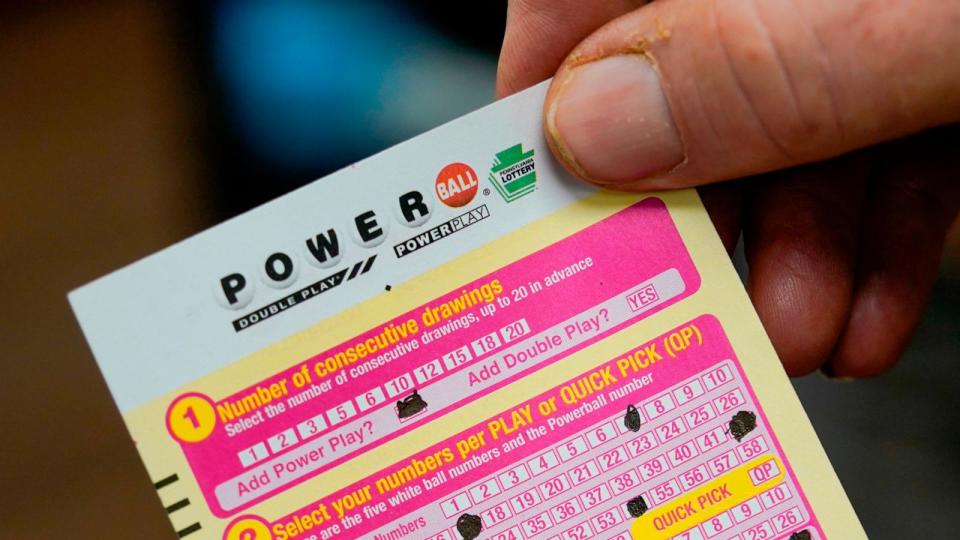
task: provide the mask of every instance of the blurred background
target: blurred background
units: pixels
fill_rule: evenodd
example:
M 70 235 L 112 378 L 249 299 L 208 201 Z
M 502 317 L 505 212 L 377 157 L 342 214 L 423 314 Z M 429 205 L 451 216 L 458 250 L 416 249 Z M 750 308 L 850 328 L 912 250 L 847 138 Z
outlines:
M 230 2 L 46 1 L 0 3 L 0 245 L 0 539 L 108 538 L 171 539 L 175 536 L 66 303 L 66 291 L 332 171 L 492 101 L 497 53 L 502 35 L 506 2 L 378 1 L 324 2 L 247 0 Z M 871 538 L 948 538 L 960 499 L 960 396 L 960 231 L 955 223 L 940 280 L 921 329 L 902 362 L 886 377 L 842 384 L 811 375 L 794 383 Z

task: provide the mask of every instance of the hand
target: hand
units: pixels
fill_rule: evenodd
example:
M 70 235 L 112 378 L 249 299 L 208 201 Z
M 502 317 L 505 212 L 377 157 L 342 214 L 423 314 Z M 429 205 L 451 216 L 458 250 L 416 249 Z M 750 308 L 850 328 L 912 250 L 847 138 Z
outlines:
M 749 269 L 748 292 L 789 374 L 800 375 L 819 368 L 838 377 L 869 377 L 890 368 L 910 341 L 936 278 L 945 235 L 960 206 L 960 139 L 949 125 L 960 120 L 960 2 L 937 0 L 661 0 L 651 3 L 621 0 L 511 0 L 498 77 L 498 92 L 502 97 L 555 75 L 544 107 L 544 123 L 553 151 L 571 172 L 590 182 L 618 190 L 655 190 L 697 186 L 728 249 L 743 231 Z

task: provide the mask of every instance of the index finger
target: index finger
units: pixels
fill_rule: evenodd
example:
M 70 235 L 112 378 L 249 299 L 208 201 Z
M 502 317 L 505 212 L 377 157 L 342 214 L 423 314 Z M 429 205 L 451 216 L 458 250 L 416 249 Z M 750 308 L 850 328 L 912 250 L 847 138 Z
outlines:
M 497 82 L 497 97 L 501 98 L 533 85 L 552 76 L 572 49 L 581 41 L 604 24 L 647 3 L 642 0 L 597 0 L 593 1 L 573 0 L 511 0 L 508 5 L 506 29 L 498 67 Z

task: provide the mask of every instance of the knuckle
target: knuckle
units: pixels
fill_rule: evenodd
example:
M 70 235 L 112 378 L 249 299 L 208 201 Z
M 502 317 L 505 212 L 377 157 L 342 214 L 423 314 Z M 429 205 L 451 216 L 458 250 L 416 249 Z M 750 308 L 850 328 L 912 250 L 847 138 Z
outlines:
M 843 139 L 844 131 L 835 98 L 837 82 L 830 66 L 830 52 L 816 37 L 816 30 L 793 2 L 765 3 L 761 0 L 753 0 L 746 2 L 718 3 L 717 36 L 734 83 L 746 110 L 752 117 L 757 128 L 770 144 L 791 161 L 803 162 L 822 155 L 824 148 L 833 148 Z M 793 39 L 799 34 L 807 35 L 811 39 Z
M 956 202 L 936 180 L 919 172 L 900 171 L 902 174 L 882 174 L 877 181 L 877 189 L 882 191 L 887 201 L 895 201 L 901 215 L 910 216 L 910 220 L 903 220 L 902 226 L 914 229 L 916 235 L 929 235 L 931 231 L 945 231 L 951 223 L 956 213 Z

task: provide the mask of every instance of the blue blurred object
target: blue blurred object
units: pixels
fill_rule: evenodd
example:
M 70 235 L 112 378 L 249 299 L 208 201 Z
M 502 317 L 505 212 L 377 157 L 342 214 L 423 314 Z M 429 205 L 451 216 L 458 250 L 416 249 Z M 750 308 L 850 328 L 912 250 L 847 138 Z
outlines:
M 410 14 L 402 4 L 369 1 L 355 2 L 329 2 L 242 0 L 220 2 L 214 11 L 213 40 L 214 61 L 222 83 L 226 114 L 245 142 L 261 158 L 285 169 L 322 170 L 332 166 L 341 166 L 493 100 L 491 81 L 496 66 L 491 58 L 453 46 Z

